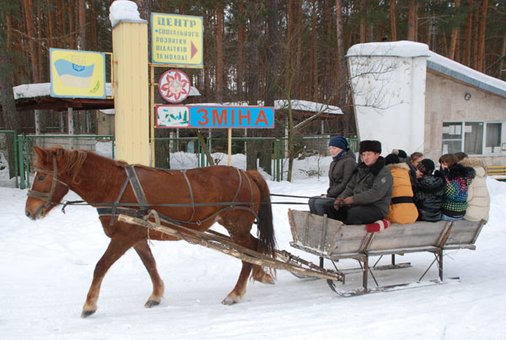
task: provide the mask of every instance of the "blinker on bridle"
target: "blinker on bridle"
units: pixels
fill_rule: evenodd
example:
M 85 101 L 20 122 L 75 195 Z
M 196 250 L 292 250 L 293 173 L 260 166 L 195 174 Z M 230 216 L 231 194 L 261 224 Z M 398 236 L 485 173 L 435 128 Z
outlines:
M 49 192 L 47 193 L 36 191 L 32 189 L 28 190 L 27 196 L 44 201 L 44 204 L 38 208 L 34 215 L 37 216 L 39 212 L 43 209 L 47 209 L 54 205 L 60 202 L 52 202 L 52 198 L 56 189 L 56 183 L 59 182 L 68 187 L 68 185 L 58 180 L 58 173 L 56 156 L 53 153 L 53 168 L 51 188 Z M 37 173 L 42 172 L 38 170 Z

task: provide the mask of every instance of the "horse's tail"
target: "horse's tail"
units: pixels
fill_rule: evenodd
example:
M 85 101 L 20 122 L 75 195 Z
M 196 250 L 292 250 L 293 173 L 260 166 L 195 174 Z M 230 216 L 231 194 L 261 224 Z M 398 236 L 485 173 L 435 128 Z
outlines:
M 260 192 L 260 199 L 257 226 L 257 235 L 259 242 L 257 249 L 265 254 L 269 254 L 274 256 L 276 245 L 273 223 L 272 208 L 269 188 L 266 182 L 260 173 L 254 170 L 248 170 L 247 173 L 256 184 Z

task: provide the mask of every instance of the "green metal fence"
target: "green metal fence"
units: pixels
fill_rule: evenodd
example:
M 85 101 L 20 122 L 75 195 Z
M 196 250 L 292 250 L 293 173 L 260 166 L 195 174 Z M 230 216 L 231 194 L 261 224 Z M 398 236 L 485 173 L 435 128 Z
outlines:
M 60 145 L 66 148 L 76 148 L 93 150 L 114 159 L 114 136 L 107 135 L 16 135 L 14 131 L 6 131 L 0 130 L 0 133 L 11 134 L 14 145 L 12 149 L 15 153 L 15 160 L 16 186 L 22 189 L 30 187 L 30 178 L 32 159 L 32 145 L 47 147 Z M 282 181 L 285 177 L 285 165 L 287 154 L 287 139 L 271 137 L 232 137 L 232 154 L 246 154 L 247 147 L 254 147 L 255 142 L 270 143 L 268 150 L 272 151 L 270 159 L 272 181 Z M 197 137 L 180 137 L 178 138 L 156 138 L 154 142 L 162 142 L 169 143 L 169 149 L 171 153 L 180 151 L 195 154 L 197 159 L 196 167 L 204 167 L 209 165 L 203 146 Z M 318 153 L 325 154 L 329 136 L 302 136 L 295 139 L 295 151 L 301 155 L 305 153 L 309 155 Z M 228 154 L 228 139 L 223 137 L 206 138 L 206 148 L 213 154 L 219 152 Z M 351 151 L 357 152 L 358 148 L 358 137 L 348 138 Z M 109 143 L 109 150 L 97 150 L 97 146 L 101 142 Z
M 19 177 L 17 174 L 19 173 L 18 168 L 18 163 L 19 155 L 18 157 L 17 139 L 17 135 L 16 131 L 12 130 L 0 130 L 0 134 L 5 135 L 6 137 L 6 150 L 9 153 L 5 155 L 9 162 L 14 162 L 14 171 L 15 183 L 16 187 L 19 187 Z
M 22 189 L 30 187 L 30 177 L 32 162 L 32 146 L 36 145 L 42 147 L 50 147 L 58 145 L 70 149 L 86 149 L 98 152 L 110 158 L 114 158 L 114 137 L 110 135 L 18 135 L 16 140 L 17 144 L 17 162 L 19 181 L 19 187 L 16 179 L 16 186 Z M 100 142 L 104 142 L 111 145 L 101 150 L 96 150 Z

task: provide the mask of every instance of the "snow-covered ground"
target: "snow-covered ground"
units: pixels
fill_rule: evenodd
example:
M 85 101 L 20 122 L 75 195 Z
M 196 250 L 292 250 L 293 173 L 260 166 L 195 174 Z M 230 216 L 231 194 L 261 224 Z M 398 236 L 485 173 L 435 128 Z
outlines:
M 345 298 L 332 293 L 324 280 L 301 280 L 284 271 L 278 271 L 276 285 L 249 282 L 247 295 L 241 303 L 224 307 L 220 302 L 235 285 L 240 267 L 238 260 L 208 249 L 182 242 L 152 242 L 152 249 L 166 287 L 165 298 L 160 306 L 149 309 L 143 307 L 151 291 L 151 284 L 147 273 L 134 251 L 130 251 L 111 268 L 103 283 L 97 313 L 86 319 L 81 319 L 80 314 L 95 266 L 108 244 L 94 209 L 87 206 L 66 207 L 66 215 L 55 209 L 45 220 L 31 221 L 23 215 L 27 191 L 6 187 L 0 188 L 0 339 L 268 339 L 505 339 L 506 285 L 504 246 L 506 242 L 506 184 L 489 179 L 488 184 L 492 199 L 490 220 L 477 240 L 477 251 L 461 250 L 447 252 L 445 259 L 445 273 L 447 277 L 460 276 L 460 282 Z M 297 163 L 294 182 L 268 182 L 272 193 L 309 196 L 323 193 L 327 186 L 326 170 L 330 161 L 328 157 L 319 159 L 311 157 Z M 412 263 L 412 268 L 377 272 L 376 276 L 383 284 L 409 282 L 417 279 L 433 259 L 429 253 L 416 253 L 397 258 Z M 316 257 L 289 248 L 291 238 L 287 218 L 287 208 L 308 209 L 303 205 L 273 205 L 274 220 L 279 247 L 317 263 Z M 190 165 L 186 154 L 176 154 L 170 163 L 176 168 Z M 361 275 L 347 277 L 350 282 L 340 289 L 360 285 Z M 244 157 L 234 156 L 233 165 L 244 167 Z M 431 268 L 426 279 L 437 278 L 437 268 Z M 353 261 L 344 261 L 338 265 L 345 267 L 357 266 Z M 0 171 L 1 183 L 10 183 L 5 178 L 5 171 Z M 65 199 L 71 200 L 79 198 L 71 192 Z M 273 201 L 285 201 L 289 199 L 273 197 Z M 321 177 L 307 175 L 320 171 Z

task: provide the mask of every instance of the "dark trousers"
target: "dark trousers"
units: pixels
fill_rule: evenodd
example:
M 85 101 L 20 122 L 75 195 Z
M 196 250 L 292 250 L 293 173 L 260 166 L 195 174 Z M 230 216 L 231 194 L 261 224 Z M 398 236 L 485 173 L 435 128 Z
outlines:
M 346 224 L 354 225 L 358 225 L 372 223 L 385 217 L 381 210 L 375 206 L 365 205 L 359 205 L 357 206 L 345 206 L 341 207 L 337 210 L 332 206 L 326 209 L 326 213 L 328 217 L 339 220 Z
M 309 199 L 308 204 L 310 209 L 310 213 L 318 215 L 323 216 L 329 208 L 333 206 L 335 199 L 336 198 L 328 197 L 314 196 Z

